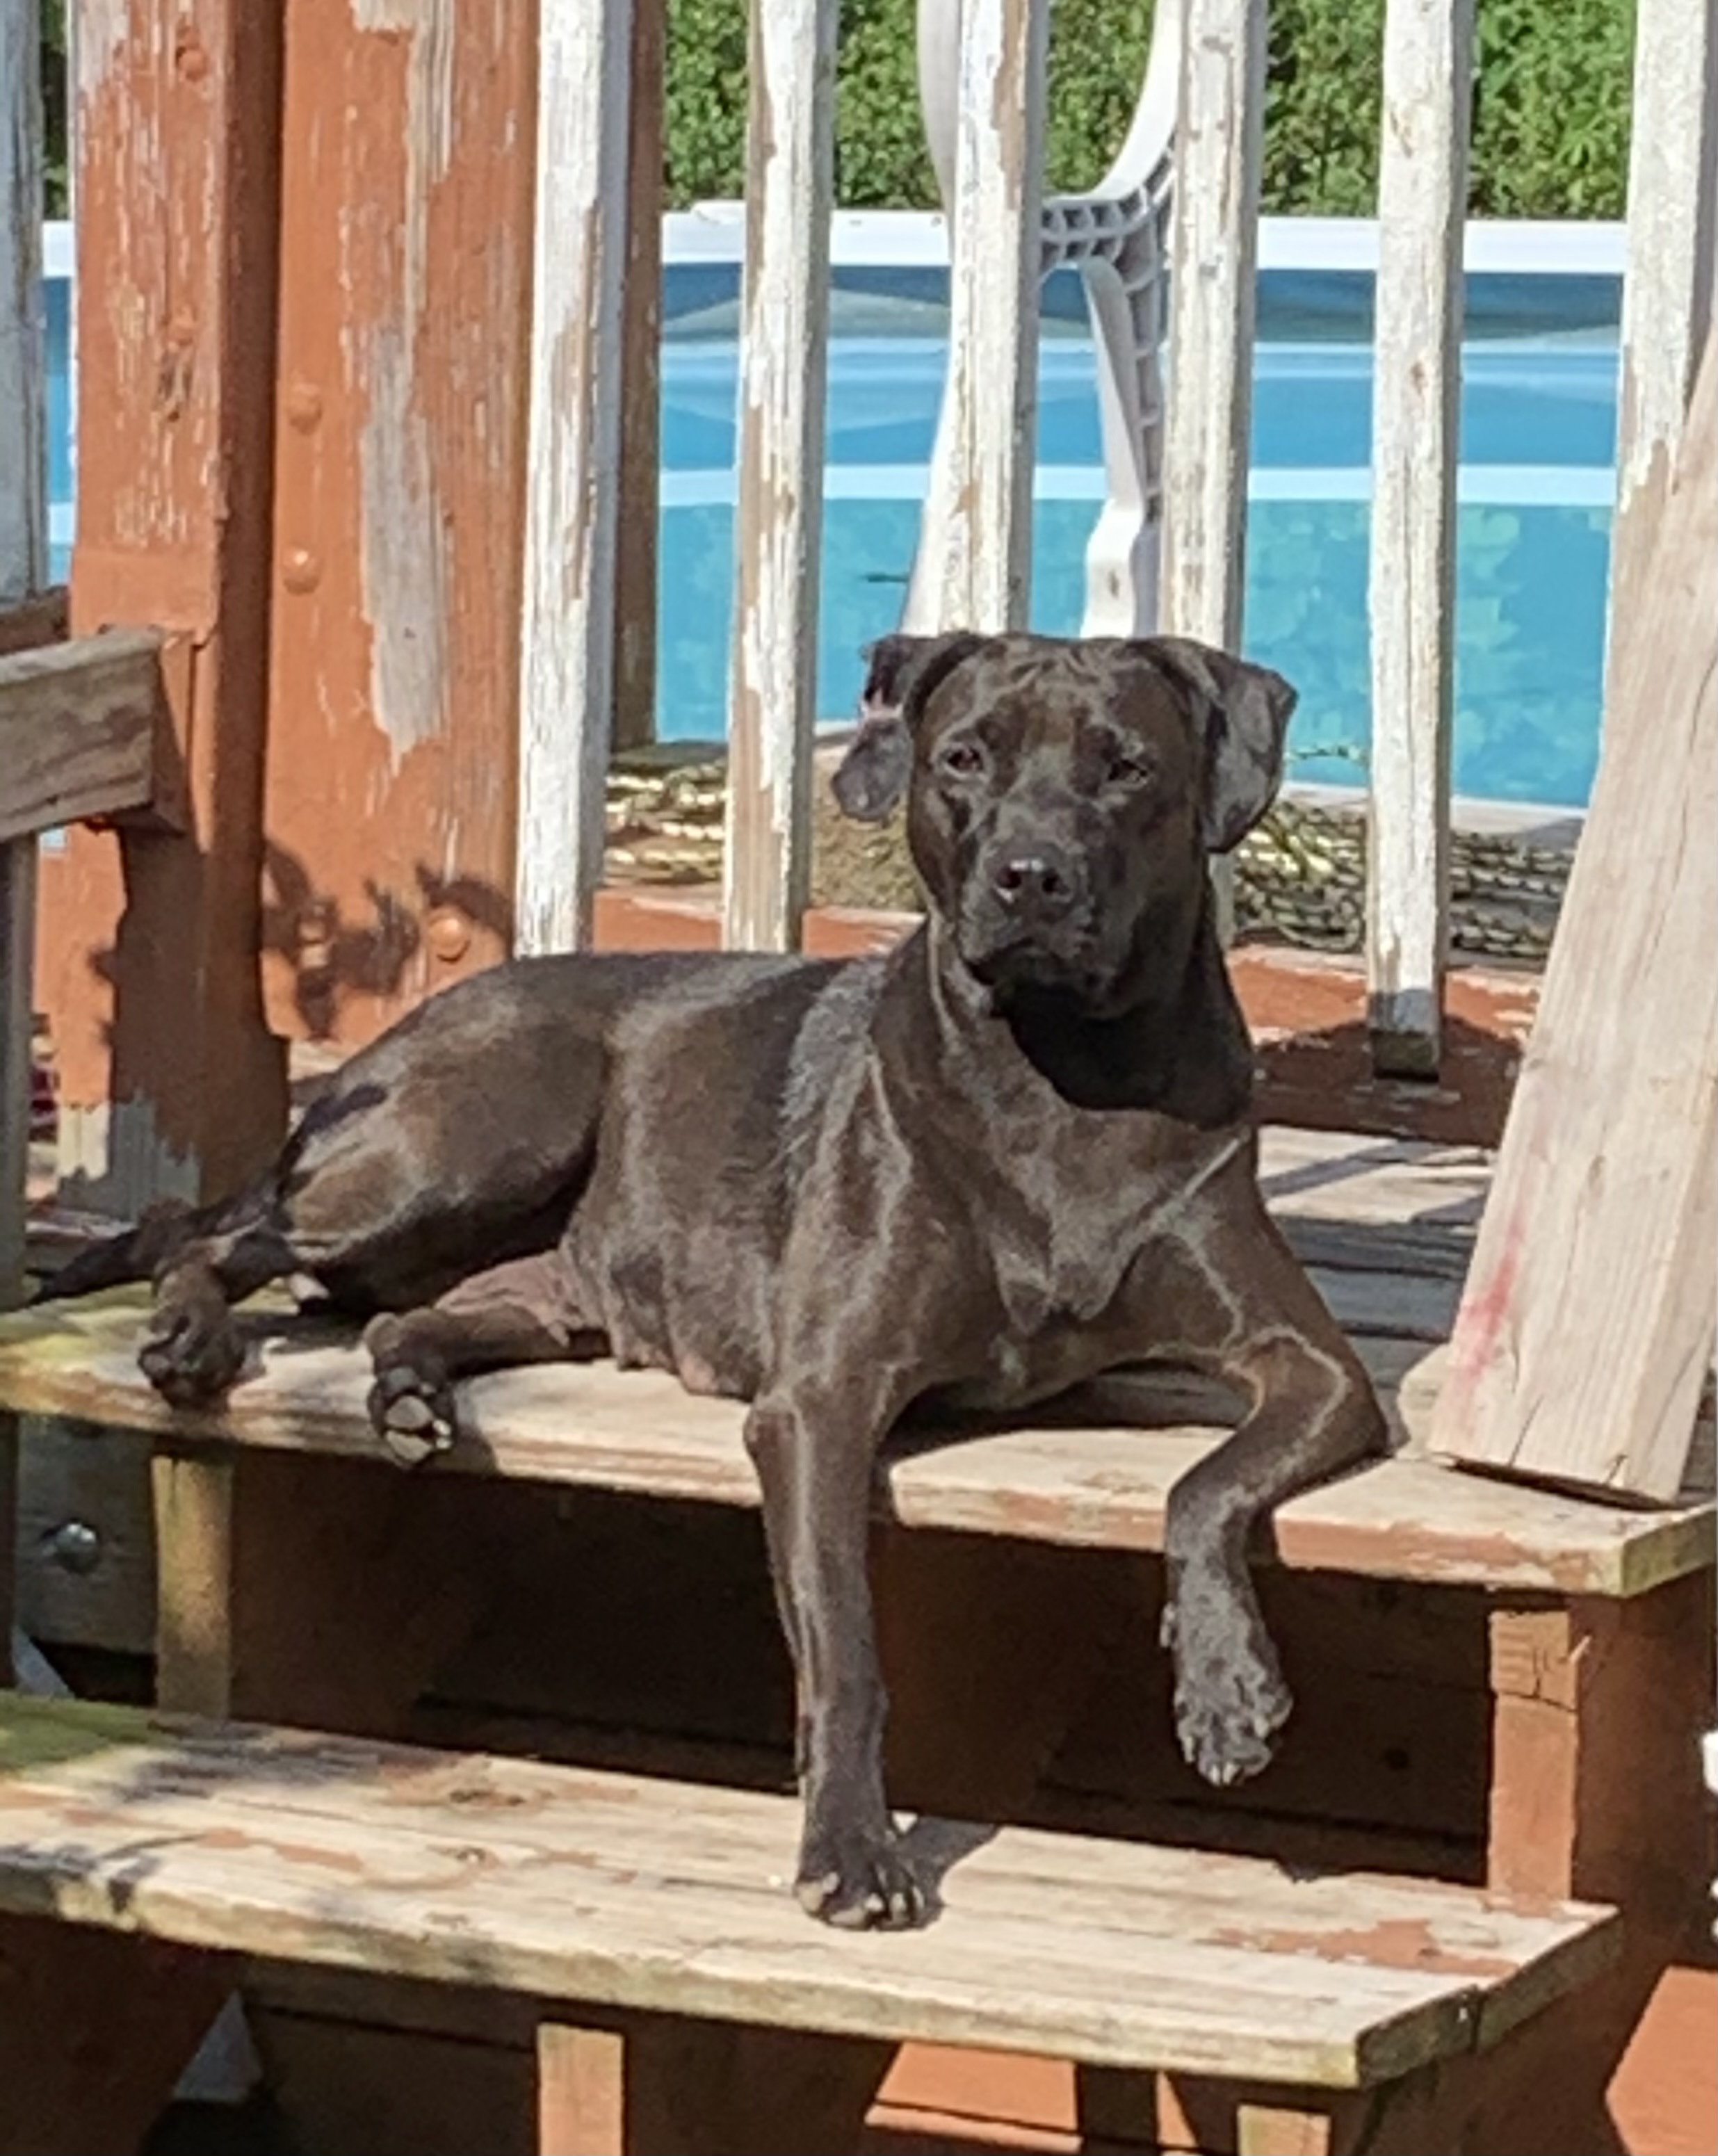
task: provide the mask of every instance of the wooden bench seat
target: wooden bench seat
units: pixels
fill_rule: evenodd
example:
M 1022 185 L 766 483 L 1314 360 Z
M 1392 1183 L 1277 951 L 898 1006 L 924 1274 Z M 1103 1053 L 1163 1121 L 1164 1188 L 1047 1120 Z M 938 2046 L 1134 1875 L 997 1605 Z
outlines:
M 725 2021 L 838 2036 L 1013 2049 L 1123 2069 L 1162 2068 L 1325 2092 L 1378 2087 L 1498 2041 L 1608 1965 L 1619 1943 L 1611 1912 L 1572 1903 L 1521 1906 L 1470 1888 L 1367 1876 L 1299 1876 L 1269 1862 L 1033 1832 L 917 1822 L 910 1830 L 937 1898 L 935 1921 L 915 1935 L 839 1934 L 811 1923 L 786 1888 L 798 1820 L 793 1799 L 242 1725 L 153 1717 L 135 1709 L 0 1697 L 0 1917 L 121 1931 L 211 1952 L 486 1989 L 540 2000 L 551 2019 L 576 2008 Z

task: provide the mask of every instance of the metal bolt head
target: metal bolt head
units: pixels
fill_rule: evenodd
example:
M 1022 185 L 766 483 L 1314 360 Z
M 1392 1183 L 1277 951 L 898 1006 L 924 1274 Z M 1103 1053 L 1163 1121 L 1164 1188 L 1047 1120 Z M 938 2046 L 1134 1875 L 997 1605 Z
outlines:
M 94 1571 L 102 1555 L 102 1538 L 96 1529 L 80 1520 L 68 1520 L 49 1532 L 44 1538 L 48 1557 L 64 1570 L 82 1577 Z

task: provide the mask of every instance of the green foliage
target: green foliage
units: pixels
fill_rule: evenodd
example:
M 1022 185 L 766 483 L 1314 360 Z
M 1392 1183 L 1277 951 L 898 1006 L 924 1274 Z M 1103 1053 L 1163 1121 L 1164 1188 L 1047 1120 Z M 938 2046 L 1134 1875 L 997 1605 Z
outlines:
M 1477 215 L 1603 218 L 1622 213 L 1627 164 L 1633 0 L 1479 0 L 1479 68 L 1474 103 L 1471 207 Z M 1269 212 L 1364 214 L 1374 207 L 1382 0 L 1273 0 L 1264 200 Z M 843 0 L 838 77 L 837 177 L 838 198 L 850 207 L 929 207 L 936 190 L 923 144 L 914 64 L 914 0 Z M 1133 109 L 1149 39 L 1151 0 L 1058 0 L 1052 19 L 1048 164 L 1050 187 L 1070 190 L 1094 184 L 1119 147 Z M 743 190 L 747 0 L 669 0 L 667 188 L 671 203 L 736 196 Z M 64 0 L 44 0 L 50 213 L 64 208 Z

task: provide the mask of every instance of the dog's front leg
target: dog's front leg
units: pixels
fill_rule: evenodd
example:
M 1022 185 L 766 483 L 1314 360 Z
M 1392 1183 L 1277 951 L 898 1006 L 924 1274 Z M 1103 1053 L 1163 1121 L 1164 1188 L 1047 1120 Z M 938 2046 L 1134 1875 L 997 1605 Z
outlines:
M 1167 1322 L 1177 1356 L 1225 1379 L 1249 1403 L 1235 1431 L 1180 1479 L 1169 1495 L 1165 1541 L 1168 1584 L 1163 1629 L 1176 1658 L 1176 1726 L 1183 1753 L 1204 1777 L 1220 1786 L 1243 1779 L 1266 1766 L 1292 1703 L 1249 1577 L 1249 1550 L 1257 1528 L 1286 1499 L 1337 1476 L 1386 1447 L 1387 1427 L 1367 1373 L 1253 1191 L 1238 1199 L 1233 1185 L 1228 1202 L 1180 1243 L 1153 1281 L 1158 1322 Z
M 900 1849 L 884 1786 L 882 1744 L 886 1701 L 880 1669 L 868 1567 L 869 1527 L 874 1460 L 890 1418 L 876 1410 L 856 1419 L 854 1389 L 802 1386 L 760 1396 L 747 1419 L 746 1440 L 759 1475 L 772 1577 L 795 1671 L 797 1697 L 797 1763 L 805 1810 L 796 1891 L 803 1907 L 828 1922 L 847 1928 L 906 1928 L 919 1920 L 923 1899 Z

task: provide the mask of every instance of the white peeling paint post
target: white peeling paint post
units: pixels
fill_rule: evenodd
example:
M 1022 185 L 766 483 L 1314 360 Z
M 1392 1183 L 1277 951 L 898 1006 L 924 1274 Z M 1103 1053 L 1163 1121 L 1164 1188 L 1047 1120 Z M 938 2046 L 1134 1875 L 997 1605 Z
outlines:
M 29 597 L 46 583 L 45 351 L 41 300 L 42 118 L 39 90 L 38 0 L 0 0 L 0 606 Z M 36 843 L 33 836 L 0 847 L 0 1308 L 22 1295 L 30 1113 Z
M 1383 1075 L 1433 1076 L 1439 1064 L 1444 973 L 1448 947 L 1450 757 L 1454 644 L 1454 568 L 1459 419 L 1463 236 L 1466 202 L 1474 0 L 1387 0 L 1384 44 L 1369 583 L 1372 692 L 1367 957 L 1369 1024 L 1374 1067 Z
M 962 10 L 954 189 L 950 211 L 951 283 L 949 410 L 951 496 L 941 578 L 941 625 L 994 631 L 1025 625 L 1028 602 L 1036 402 L 1049 0 L 965 0 Z
M 740 371 L 736 616 L 730 676 L 728 768 L 722 933 L 726 947 L 783 950 L 796 947 L 809 890 L 818 582 L 820 562 L 837 0 L 751 0 L 746 243 Z
M 1233 651 L 1241 641 L 1259 189 L 1269 18 L 1268 0 L 1186 0 L 1175 169 L 1168 400 L 1166 433 L 1162 629 Z M 1214 878 L 1225 933 L 1231 908 L 1229 864 L 1220 861 Z
M 613 636 L 623 347 L 623 316 L 629 126 L 631 0 L 541 0 L 520 698 L 520 757 L 515 947 L 521 955 L 565 950 L 589 941 L 593 896 L 602 875 L 614 672 Z
M 1615 625 L 1632 603 L 1674 452 L 1684 426 L 1713 310 L 1715 271 L 1718 271 L 1718 0 L 1637 0 L 1627 255 L 1622 312 L 1617 498 L 1612 537 L 1606 707 L 1613 698 Z

